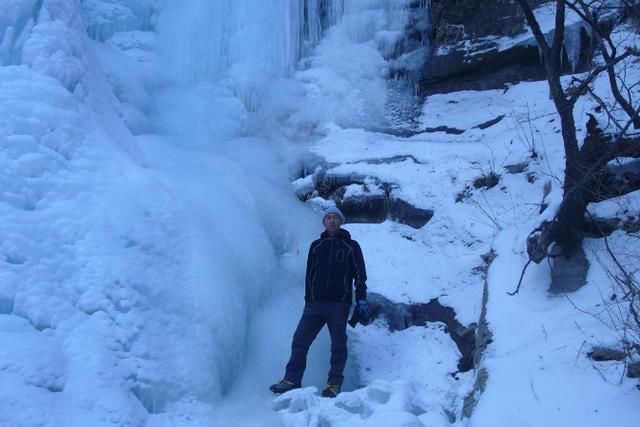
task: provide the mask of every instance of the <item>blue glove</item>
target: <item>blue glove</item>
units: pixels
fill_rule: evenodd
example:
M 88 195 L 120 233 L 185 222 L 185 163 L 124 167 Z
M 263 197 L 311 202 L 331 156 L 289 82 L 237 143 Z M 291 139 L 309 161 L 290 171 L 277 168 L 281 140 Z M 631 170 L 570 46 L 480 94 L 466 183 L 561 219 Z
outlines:
M 365 316 L 368 310 L 369 305 L 368 304 L 366 300 L 359 300 L 357 304 L 357 309 L 360 316 Z

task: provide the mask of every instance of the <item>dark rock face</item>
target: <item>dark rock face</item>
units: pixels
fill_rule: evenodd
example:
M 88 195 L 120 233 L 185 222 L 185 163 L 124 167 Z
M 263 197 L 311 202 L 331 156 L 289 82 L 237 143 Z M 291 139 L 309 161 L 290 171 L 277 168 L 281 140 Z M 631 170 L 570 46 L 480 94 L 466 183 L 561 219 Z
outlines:
M 595 361 L 623 361 L 626 357 L 626 353 L 623 351 L 618 349 L 600 346 L 594 346 L 588 354 L 589 358 Z
M 433 210 L 416 207 L 393 194 L 398 188 L 396 184 L 381 182 L 378 178 L 355 174 L 328 174 L 324 171 L 319 171 L 313 176 L 314 189 L 302 194 L 298 194 L 299 198 L 304 201 L 317 196 L 334 201 L 346 216 L 347 223 L 381 223 L 388 219 L 417 229 L 423 227 L 434 215 Z M 366 190 L 356 195 L 346 195 L 347 187 L 354 184 L 361 186 Z M 398 161 L 407 160 L 404 158 L 386 159 L 390 161 Z M 377 160 L 378 163 L 385 160 Z
M 496 40 L 502 37 L 504 42 L 506 38 L 521 35 L 527 31 L 526 22 L 520 7 L 514 0 L 432 0 L 431 50 L 420 79 L 419 92 L 424 95 L 462 90 L 481 90 L 505 88 L 507 84 L 521 81 L 542 80 L 546 78 L 535 39 L 530 37 L 522 42 L 503 45 L 498 44 Z M 588 67 L 593 53 L 593 47 L 585 30 L 580 32 L 581 50 L 576 70 L 581 71 Z M 530 0 L 533 9 L 546 2 L 545 0 Z M 570 62 L 566 57 L 564 72 L 571 72 Z
M 495 0 L 490 2 L 479 0 L 433 0 L 431 6 L 432 25 L 431 29 L 432 51 L 423 71 L 420 84 L 421 94 L 442 93 L 458 90 L 474 89 L 479 90 L 503 87 L 505 83 L 522 80 L 523 75 L 540 79 L 544 78 L 544 69 L 540 66 L 538 51 L 536 45 L 520 46 L 501 51 L 498 45 L 492 40 L 499 36 L 514 36 L 525 32 L 525 21 L 519 6 L 512 0 Z
M 371 196 L 369 197 L 355 197 L 342 200 L 337 202 L 337 206 L 346 215 L 347 222 L 354 223 L 381 223 L 385 221 L 388 215 L 388 200 L 386 196 Z
M 467 46 L 462 42 L 450 47 L 450 50 L 440 53 L 433 53 L 424 68 L 420 83 L 420 93 L 426 95 L 436 93 L 445 93 L 462 90 L 484 90 L 504 88 L 506 84 L 527 80 L 541 80 L 545 78 L 545 72 L 543 67 L 540 63 L 538 49 L 536 45 L 518 45 L 505 50 L 500 50 L 499 46 L 494 41 L 480 41 Z
M 434 215 L 434 211 L 429 209 L 423 209 L 415 207 L 409 203 L 401 199 L 394 199 L 390 201 L 389 210 L 389 217 L 394 221 L 411 226 L 412 227 L 418 229 L 424 226 Z
M 434 27 L 434 41 L 440 45 L 460 41 L 461 38 L 451 37 L 456 35 L 455 27 L 459 28 L 472 37 L 477 38 L 492 35 L 501 35 L 514 36 L 524 31 L 524 19 L 519 7 L 514 0 L 495 0 L 491 1 L 473 0 L 432 0 L 431 10 Z M 536 5 L 543 2 L 538 0 L 531 3 Z
M 368 176 L 356 174 L 328 174 L 322 171 L 314 174 L 314 184 L 319 196 L 328 199 L 332 197 L 342 190 L 342 194 L 344 194 L 344 188 L 349 185 L 354 184 L 364 185 Z
M 385 196 L 364 196 L 344 199 L 336 203 L 347 218 L 347 222 L 354 223 L 382 223 L 388 218 L 396 222 L 408 225 L 417 229 L 423 227 L 434 215 L 433 210 L 416 208 L 404 200 Z
M 473 360 L 476 342 L 476 325 L 463 326 L 456 318 L 456 313 L 452 308 L 441 305 L 437 299 L 433 299 L 427 303 L 410 304 L 394 303 L 382 296 L 371 292 L 367 298 L 371 308 L 369 317 L 370 321 L 380 318 L 384 320 L 392 332 L 406 329 L 412 326 L 424 326 L 429 322 L 441 322 L 445 324 L 449 334 L 461 353 L 461 357 L 458 363 L 459 372 L 466 372 L 473 368 Z

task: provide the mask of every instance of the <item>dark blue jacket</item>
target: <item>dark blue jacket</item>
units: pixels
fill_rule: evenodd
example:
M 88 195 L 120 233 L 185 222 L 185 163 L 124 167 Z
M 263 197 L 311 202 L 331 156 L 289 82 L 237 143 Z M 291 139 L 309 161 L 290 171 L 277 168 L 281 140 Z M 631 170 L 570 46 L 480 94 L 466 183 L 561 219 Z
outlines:
M 326 231 L 321 234 L 321 238 L 313 242 L 310 246 L 307 263 L 305 286 L 305 302 L 343 302 L 351 305 L 353 296 L 353 286 L 355 281 L 356 301 L 366 299 L 366 274 L 364 261 L 361 249 L 358 243 L 352 239 L 349 233 L 343 229 L 339 229 L 337 237 L 330 237 Z

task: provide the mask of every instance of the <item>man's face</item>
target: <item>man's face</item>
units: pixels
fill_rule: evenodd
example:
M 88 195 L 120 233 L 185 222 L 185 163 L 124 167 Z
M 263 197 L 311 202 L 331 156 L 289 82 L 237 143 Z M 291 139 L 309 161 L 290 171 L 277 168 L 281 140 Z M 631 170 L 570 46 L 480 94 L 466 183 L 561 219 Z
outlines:
M 331 214 L 326 215 L 323 221 L 323 223 L 327 231 L 331 234 L 336 233 L 340 227 L 342 223 L 341 218 L 339 215 L 331 213 Z

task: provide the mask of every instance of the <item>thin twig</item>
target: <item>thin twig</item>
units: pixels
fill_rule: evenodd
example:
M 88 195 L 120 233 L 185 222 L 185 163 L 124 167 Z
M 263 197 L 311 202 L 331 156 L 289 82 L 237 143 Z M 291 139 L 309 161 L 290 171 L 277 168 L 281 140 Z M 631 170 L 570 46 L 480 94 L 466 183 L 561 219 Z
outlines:
M 531 390 L 535 399 L 538 403 L 540 402 L 539 398 L 536 392 L 534 387 L 533 380 L 534 379 L 530 378 L 530 384 Z
M 516 288 L 515 291 L 511 292 L 507 292 L 508 295 L 512 296 L 516 295 L 519 291 L 523 280 L 524 275 L 529 265 L 532 261 L 532 259 L 529 259 L 523 268 Z
M 582 349 L 586 343 L 586 339 L 585 341 L 584 339 L 580 347 L 576 356 L 576 358 L 574 362 L 574 365 L 577 365 L 577 363 L 582 351 Z

